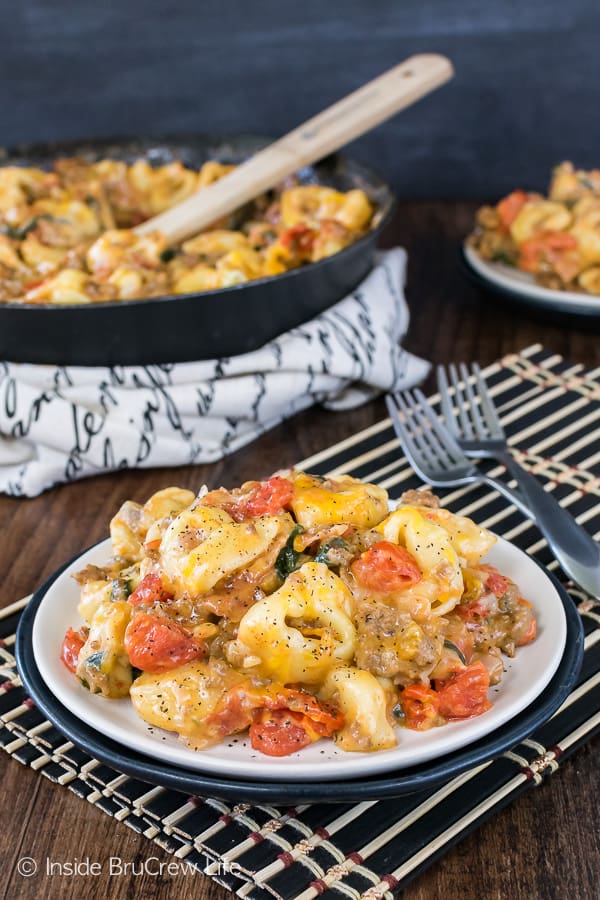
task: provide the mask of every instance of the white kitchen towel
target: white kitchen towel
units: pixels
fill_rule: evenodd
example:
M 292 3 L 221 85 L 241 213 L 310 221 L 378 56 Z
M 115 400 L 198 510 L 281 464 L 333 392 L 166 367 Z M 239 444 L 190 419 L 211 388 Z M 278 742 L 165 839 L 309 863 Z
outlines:
M 178 466 L 211 462 L 233 452 L 293 414 L 318 402 L 333 411 L 356 407 L 381 392 L 410 386 L 424 380 L 430 364 L 405 351 L 399 342 L 406 332 L 409 316 L 404 294 L 406 252 L 398 248 L 381 254 L 374 269 L 353 293 L 309 322 L 287 332 L 256 351 L 235 357 L 185 363 L 119 367 L 60 367 L 0 362 L 0 492 L 23 497 L 35 496 L 54 485 L 122 468 Z

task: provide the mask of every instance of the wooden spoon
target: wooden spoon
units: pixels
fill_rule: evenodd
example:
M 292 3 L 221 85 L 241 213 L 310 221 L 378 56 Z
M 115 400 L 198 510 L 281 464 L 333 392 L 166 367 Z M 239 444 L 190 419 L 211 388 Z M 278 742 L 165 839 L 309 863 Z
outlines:
M 230 173 L 163 213 L 148 220 L 134 229 L 137 235 L 160 230 L 170 243 L 178 242 L 208 226 L 274 186 L 293 172 L 320 159 L 367 132 L 449 80 L 453 74 L 452 63 L 442 55 L 424 54 L 411 57 L 342 99 L 245 161 Z

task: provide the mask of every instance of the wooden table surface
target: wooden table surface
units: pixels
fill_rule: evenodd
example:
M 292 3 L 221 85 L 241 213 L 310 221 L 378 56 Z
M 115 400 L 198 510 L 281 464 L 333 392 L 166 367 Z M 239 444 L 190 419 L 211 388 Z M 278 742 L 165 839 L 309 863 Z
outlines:
M 7 604 L 35 589 L 66 559 L 106 535 L 109 519 L 126 497 L 142 501 L 154 491 L 173 482 L 196 490 L 201 486 L 236 485 L 247 479 L 265 476 L 378 421 L 385 413 L 380 399 L 352 412 L 334 413 L 318 409 L 303 412 L 221 463 L 169 470 L 146 470 L 108 475 L 57 488 L 29 501 L 0 497 L 2 604 Z M 564 764 L 559 773 L 518 800 L 461 843 L 408 887 L 404 896 L 413 900 L 456 897 L 469 898 L 597 898 L 600 861 L 597 803 L 597 739 Z M 384 239 L 387 245 L 402 244 L 409 252 L 408 296 L 412 319 L 405 345 L 410 350 L 433 361 L 478 360 L 482 365 L 536 342 L 588 367 L 600 365 L 600 336 L 589 321 L 578 319 L 554 323 L 546 315 L 510 306 L 469 283 L 457 262 L 458 243 L 469 229 L 475 207 L 471 202 L 402 204 Z M 152 856 L 168 862 L 170 857 L 158 847 L 60 787 L 2 754 L 3 836 L 0 849 L 6 899 L 42 897 L 169 898 L 176 900 L 192 895 L 189 876 L 55 876 L 21 877 L 15 867 L 20 857 L 58 861 L 90 858 L 105 864 L 111 855 L 138 864 Z M 225 900 L 230 894 L 200 873 L 194 877 L 193 894 L 199 900 Z

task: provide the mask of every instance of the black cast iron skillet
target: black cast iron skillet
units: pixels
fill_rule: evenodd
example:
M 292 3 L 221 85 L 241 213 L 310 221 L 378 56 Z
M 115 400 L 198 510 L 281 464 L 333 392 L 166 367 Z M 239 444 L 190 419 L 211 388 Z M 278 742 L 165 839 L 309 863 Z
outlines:
M 377 240 L 395 202 L 390 187 L 369 169 L 336 153 L 299 173 L 301 183 L 321 183 L 344 191 L 361 187 L 377 207 L 376 223 L 368 234 L 333 256 L 284 274 L 218 290 L 138 300 L 64 306 L 50 305 L 0 304 L 0 358 L 8 361 L 66 365 L 126 365 L 190 361 L 231 356 L 255 350 L 273 338 L 310 319 L 345 296 L 366 276 L 373 264 Z M 209 159 L 235 163 L 247 158 L 269 142 L 265 138 L 244 135 L 183 137 L 174 139 L 100 140 L 19 147 L 0 153 L 0 164 L 48 166 L 55 157 L 76 156 L 88 159 L 113 158 L 132 162 L 141 157 L 158 166 L 177 159 L 196 169 Z

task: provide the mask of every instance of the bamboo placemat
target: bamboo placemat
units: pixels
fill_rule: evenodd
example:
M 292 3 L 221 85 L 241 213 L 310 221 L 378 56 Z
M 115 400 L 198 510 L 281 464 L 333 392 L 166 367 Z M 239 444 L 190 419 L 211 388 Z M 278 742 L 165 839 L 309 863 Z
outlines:
M 151 786 L 114 770 L 75 747 L 37 710 L 21 685 L 13 657 L 14 635 L 26 598 L 0 612 L 0 745 L 17 760 L 62 785 L 243 897 L 311 900 L 327 891 L 332 898 L 392 898 L 414 877 L 485 820 L 560 768 L 560 763 L 600 729 L 600 607 L 566 581 L 536 528 L 488 487 L 472 486 L 441 494 L 445 506 L 471 516 L 540 560 L 566 585 L 579 609 L 585 632 L 584 664 L 576 687 L 551 720 L 511 751 L 460 775 L 441 786 L 389 801 L 285 807 L 234 805 L 208 798 L 188 797 L 174 790 Z M 600 369 L 587 371 L 535 345 L 484 370 L 516 457 L 549 487 L 560 502 L 598 539 L 600 531 Z M 387 419 L 299 464 L 300 468 L 323 474 L 343 471 L 385 486 L 393 497 L 418 484 L 403 456 Z

